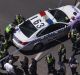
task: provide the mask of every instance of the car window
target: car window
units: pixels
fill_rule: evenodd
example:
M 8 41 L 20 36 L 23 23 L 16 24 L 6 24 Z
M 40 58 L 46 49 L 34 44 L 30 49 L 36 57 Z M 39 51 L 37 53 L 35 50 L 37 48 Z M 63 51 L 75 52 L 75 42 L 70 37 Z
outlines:
M 65 27 L 65 24 L 59 23 L 55 24 L 49 26 L 43 31 L 38 35 L 41 36 L 42 36 L 49 33 L 57 30 L 61 28 Z
M 33 33 L 37 31 L 37 30 L 32 23 L 28 20 L 26 21 L 21 25 L 19 27 L 20 29 L 23 33 L 25 35 L 28 37 L 30 37 Z
M 49 11 L 55 18 L 58 22 L 66 22 L 66 23 L 70 21 L 67 15 L 62 11 L 58 9 L 53 9 L 55 10 L 49 10 Z

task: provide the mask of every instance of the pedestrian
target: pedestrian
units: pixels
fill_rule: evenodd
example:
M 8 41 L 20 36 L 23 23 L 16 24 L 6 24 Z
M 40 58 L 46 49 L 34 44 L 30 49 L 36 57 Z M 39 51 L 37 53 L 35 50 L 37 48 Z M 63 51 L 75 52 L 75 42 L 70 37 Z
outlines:
M 24 61 L 20 61 L 22 69 L 24 70 L 25 75 L 29 75 L 28 68 L 28 61 L 29 63 L 28 57 L 25 56 L 23 60 Z
M 74 55 L 70 57 L 69 60 L 69 65 L 71 69 L 72 75 L 76 75 L 74 74 L 78 75 L 78 72 L 76 71 L 79 64 L 77 60 L 74 56 Z
M 17 14 L 19 15 L 16 15 L 16 17 L 14 21 L 15 25 L 17 25 L 26 20 L 25 19 L 21 14 Z
M 46 59 L 48 67 L 48 74 L 53 73 L 53 71 L 55 71 L 55 60 L 54 55 L 53 57 L 51 53 L 48 55 L 47 55 Z M 54 73 L 55 73 L 56 72 L 54 72 Z
M 65 62 L 66 60 L 66 49 L 64 45 L 65 44 L 61 44 L 59 49 L 58 52 L 59 58 L 59 62 Z
M 30 67 L 30 75 L 37 75 L 37 62 L 33 57 L 32 59 L 32 63 Z
M 68 38 L 70 38 L 72 43 L 76 43 L 75 42 L 77 39 L 77 30 L 75 29 L 71 29 L 69 33 L 68 34 Z
M 10 60 L 4 64 L 4 67 L 7 72 L 7 75 L 16 75 L 13 64 L 12 65 L 12 60 Z
M 12 23 L 8 25 L 5 30 L 5 38 L 6 42 L 12 41 L 14 30 L 15 32 L 14 24 Z
M 66 75 L 66 67 L 64 63 L 62 62 L 60 62 L 59 65 L 60 67 L 57 72 L 57 75 Z
M 9 54 L 6 48 L 6 44 L 4 44 L 4 37 L 2 40 L 2 44 L 0 50 L 0 59 L 4 58 L 5 57 Z M 1 63 L 2 69 L 4 69 L 4 61 L 3 59 L 0 63 Z
M 77 50 L 78 52 L 77 48 L 77 44 L 78 42 L 77 41 L 79 37 L 79 35 L 76 29 L 71 29 L 69 33 L 68 34 L 68 38 L 70 38 L 72 43 L 72 51 L 74 51 L 74 54 Z

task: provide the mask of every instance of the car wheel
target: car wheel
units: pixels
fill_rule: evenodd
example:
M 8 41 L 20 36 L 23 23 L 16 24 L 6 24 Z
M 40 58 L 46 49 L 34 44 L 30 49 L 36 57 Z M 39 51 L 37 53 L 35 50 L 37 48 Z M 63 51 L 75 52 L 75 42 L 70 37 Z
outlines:
M 37 51 L 35 50 L 39 50 L 43 49 L 43 44 L 41 43 L 36 44 L 33 48 L 33 50 Z

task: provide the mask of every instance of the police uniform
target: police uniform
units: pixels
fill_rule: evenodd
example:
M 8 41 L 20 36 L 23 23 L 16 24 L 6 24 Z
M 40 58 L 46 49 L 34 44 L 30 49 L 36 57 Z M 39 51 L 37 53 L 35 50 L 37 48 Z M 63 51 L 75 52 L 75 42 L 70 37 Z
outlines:
M 65 62 L 66 60 L 66 47 L 65 49 L 64 44 L 61 44 L 60 48 L 58 52 L 59 58 L 59 62 Z
M 66 75 L 66 65 L 65 67 L 64 63 L 60 62 L 59 66 L 60 64 L 60 68 L 58 70 L 57 75 Z
M 2 40 L 2 45 L 0 49 L 0 59 L 1 59 L 8 55 L 9 54 L 7 50 L 7 45 L 5 43 L 4 44 Z M 2 69 L 4 69 L 3 65 L 4 67 L 4 60 L 1 61 Z
M 70 38 L 72 42 L 72 43 L 76 43 L 75 42 L 77 39 L 77 31 L 75 29 L 71 29 L 69 33 L 68 34 L 68 38 Z
M 53 73 L 53 70 L 55 70 L 55 59 L 54 56 L 53 58 L 51 54 L 47 56 L 46 59 L 48 67 L 48 74 L 51 73 Z
M 16 18 L 15 21 L 16 25 L 17 25 L 24 21 L 25 20 L 19 13 L 17 16 L 16 14 Z
M 5 32 L 5 37 L 6 41 L 10 41 L 9 40 L 11 36 L 11 40 L 13 35 L 14 29 L 14 28 L 13 24 L 10 24 L 6 27 Z
M 74 56 L 72 56 L 71 58 L 70 56 L 69 63 L 71 69 L 72 75 L 78 74 L 77 73 L 77 71 L 76 71 L 78 64 L 78 62 Z

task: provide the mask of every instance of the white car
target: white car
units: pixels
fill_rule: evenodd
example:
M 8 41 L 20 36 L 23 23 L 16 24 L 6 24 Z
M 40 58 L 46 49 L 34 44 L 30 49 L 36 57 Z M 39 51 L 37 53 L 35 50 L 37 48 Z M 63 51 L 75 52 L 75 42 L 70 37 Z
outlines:
M 79 13 L 80 13 L 80 10 L 76 7 L 71 5 L 67 5 L 59 8 L 46 10 L 47 11 L 41 11 L 37 14 L 25 20 L 27 21 L 23 22 L 17 26 L 15 28 L 15 32 L 13 36 L 13 43 L 19 48 L 23 50 L 38 50 L 42 49 L 44 45 L 56 39 L 58 39 L 66 35 L 67 35 L 67 34 L 69 31 L 71 26 L 68 24 L 72 17 L 75 17 L 74 13 L 73 15 L 74 12 Z

